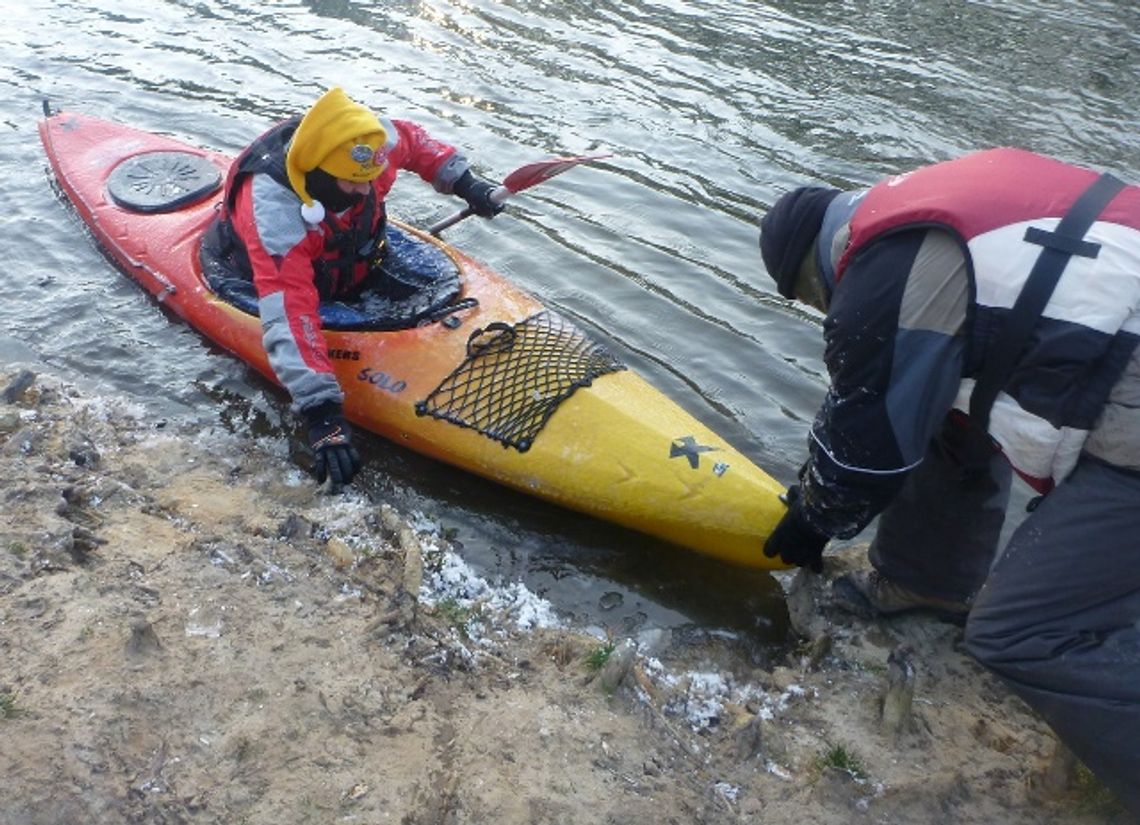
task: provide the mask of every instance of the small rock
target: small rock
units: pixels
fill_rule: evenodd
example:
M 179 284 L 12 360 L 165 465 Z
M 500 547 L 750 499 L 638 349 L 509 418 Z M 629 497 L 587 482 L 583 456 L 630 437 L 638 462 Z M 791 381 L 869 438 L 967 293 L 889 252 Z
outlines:
M 35 619 L 41 617 L 47 612 L 48 606 L 47 600 L 41 597 L 25 599 L 20 605 L 25 616 L 30 619 Z
M 639 633 L 637 639 L 638 648 L 645 656 L 657 656 L 668 647 L 670 636 L 669 632 L 661 628 L 648 628 Z
M 607 693 L 612 693 L 625 679 L 632 667 L 636 652 L 636 645 L 631 639 L 625 639 L 617 645 L 608 657 L 598 674 L 598 681 L 602 690 Z
M 337 537 L 331 537 L 326 544 L 326 552 L 332 561 L 335 568 L 339 570 L 344 570 L 350 568 L 355 562 L 355 555 L 351 548 L 342 540 Z
M 27 456 L 32 454 L 37 448 L 37 436 L 30 428 L 22 428 L 13 433 L 8 440 L 0 449 L 0 455 L 18 455 Z
M 423 560 L 422 549 L 419 542 L 412 537 L 408 542 L 401 542 L 405 554 L 402 581 L 403 590 L 414 600 L 418 600 L 423 578 Z
M 282 522 L 278 530 L 278 537 L 285 540 L 290 540 L 300 538 L 310 538 L 314 532 L 314 528 L 313 523 L 298 514 L 292 513 Z
M 69 446 L 68 453 L 69 458 L 79 467 L 84 467 L 93 469 L 98 468 L 101 460 L 101 456 L 91 442 L 84 438 L 73 443 Z
M 608 591 L 599 598 L 599 608 L 604 611 L 609 611 L 621 606 L 624 600 L 621 593 L 614 591 Z
M 794 575 L 785 588 L 786 601 L 791 628 L 800 638 L 815 639 L 827 632 L 828 623 L 820 614 L 825 581 L 823 577 L 801 568 Z
M 915 669 L 911 659 L 911 651 L 905 647 L 898 647 L 888 655 L 888 666 L 887 683 L 881 702 L 881 727 L 884 732 L 896 736 L 904 730 L 911 720 L 912 706 L 916 677 Z
M 1049 760 L 1035 778 L 1037 786 L 1047 794 L 1059 795 L 1068 791 L 1074 785 L 1078 763 L 1076 757 L 1068 747 L 1058 740 Z
M 398 512 L 394 508 L 387 504 L 381 504 L 380 513 L 381 524 L 388 530 L 393 533 L 398 533 L 403 526 L 403 522 Z
M 19 413 L 11 411 L 0 412 L 0 435 L 8 435 L 19 430 L 22 424 L 22 420 Z
M 26 390 L 32 386 L 36 378 L 35 374 L 29 370 L 23 369 L 16 375 L 0 393 L 0 399 L 5 403 L 12 404 L 21 400 Z
M 100 546 L 106 544 L 107 540 L 100 537 L 91 530 L 81 525 L 75 525 L 72 529 L 72 538 L 70 550 L 73 559 L 78 563 L 83 563 L 87 561 L 89 554 Z
M 755 715 L 744 725 L 736 730 L 733 735 L 733 742 L 734 756 L 738 761 L 743 762 L 756 758 L 763 758 L 765 754 L 765 736 L 764 723 L 760 715 Z
M 806 644 L 803 654 L 803 664 L 806 670 L 817 670 L 825 657 L 831 653 L 833 646 L 833 636 L 828 632 L 824 632 Z
M 361 799 L 369 793 L 370 787 L 364 783 L 355 783 L 345 794 L 345 798 L 350 801 L 356 801 Z
M 132 658 L 139 658 L 149 656 L 161 652 L 163 647 L 153 627 L 148 621 L 141 619 L 132 624 L 130 635 L 125 647 L 126 654 Z

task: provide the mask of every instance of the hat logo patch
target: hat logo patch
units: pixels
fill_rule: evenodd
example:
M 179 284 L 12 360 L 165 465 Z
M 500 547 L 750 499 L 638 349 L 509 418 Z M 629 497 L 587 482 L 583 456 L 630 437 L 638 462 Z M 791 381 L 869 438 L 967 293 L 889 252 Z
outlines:
M 368 164 L 373 158 L 374 151 L 371 146 L 364 144 L 358 144 L 351 147 L 350 154 L 352 160 L 362 165 Z

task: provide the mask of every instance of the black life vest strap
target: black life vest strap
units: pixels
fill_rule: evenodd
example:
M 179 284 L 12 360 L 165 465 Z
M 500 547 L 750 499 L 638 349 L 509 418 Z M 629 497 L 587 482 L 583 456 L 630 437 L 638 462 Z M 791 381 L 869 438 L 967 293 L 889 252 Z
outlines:
M 971 421 L 981 434 L 987 431 L 992 407 L 999 392 L 1005 387 L 1030 340 L 1032 334 L 1065 268 L 1073 256 L 1097 258 L 1101 245 L 1085 241 L 1083 236 L 1112 200 L 1126 186 L 1123 182 L 1106 172 L 1086 189 L 1073 204 L 1052 233 L 1032 226 L 1027 229 L 1024 240 L 1043 247 L 1007 318 L 1006 322 L 981 370 L 970 399 L 969 412 Z
M 378 199 L 374 190 L 370 190 L 366 197 L 362 211 L 351 227 L 341 228 L 334 225 L 327 216 L 324 222 L 328 233 L 325 244 L 326 251 L 335 254 L 331 259 L 321 259 L 314 262 L 314 269 L 317 275 L 318 291 L 323 298 L 345 297 L 352 291 L 354 275 L 358 265 L 364 263 L 371 269 L 374 265 L 378 265 L 385 252 L 386 224 L 387 219 L 386 204 Z

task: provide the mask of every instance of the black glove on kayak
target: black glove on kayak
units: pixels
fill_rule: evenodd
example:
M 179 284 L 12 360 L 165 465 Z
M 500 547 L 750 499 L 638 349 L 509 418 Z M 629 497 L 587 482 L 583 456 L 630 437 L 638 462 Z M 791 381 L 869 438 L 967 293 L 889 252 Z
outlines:
M 822 573 L 822 552 L 830 537 L 820 532 L 806 522 L 803 512 L 803 507 L 798 485 L 793 485 L 781 498 L 788 506 L 788 510 L 774 529 L 765 543 L 763 550 L 765 557 L 772 558 L 778 555 L 786 564 L 809 568 L 816 573 Z
M 338 492 L 342 486 L 350 483 L 361 466 L 361 458 L 351 443 L 351 431 L 344 417 L 341 405 L 334 402 L 327 402 L 301 412 L 308 425 L 309 444 L 315 455 L 315 469 L 317 481 L 323 484 L 328 479 L 331 483 L 331 492 Z
M 481 217 L 490 218 L 499 213 L 504 209 L 503 205 L 495 202 L 491 199 L 491 195 L 497 187 L 490 183 L 474 176 L 468 169 L 453 185 L 453 193 L 466 200 L 473 213 Z

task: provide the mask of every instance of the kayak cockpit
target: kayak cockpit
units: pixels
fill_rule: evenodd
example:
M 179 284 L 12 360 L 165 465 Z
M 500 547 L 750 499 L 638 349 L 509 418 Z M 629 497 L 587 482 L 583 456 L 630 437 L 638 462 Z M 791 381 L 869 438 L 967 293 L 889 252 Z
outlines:
M 322 302 L 320 309 L 322 327 L 327 330 L 350 331 L 379 331 L 403 329 L 442 317 L 461 307 L 455 303 L 462 289 L 459 266 L 440 248 L 389 225 L 386 229 L 388 251 L 371 283 L 354 299 Z M 215 294 L 247 313 L 258 315 L 258 297 L 252 281 L 235 270 L 228 259 L 207 254 L 204 249 L 200 257 L 204 278 Z

